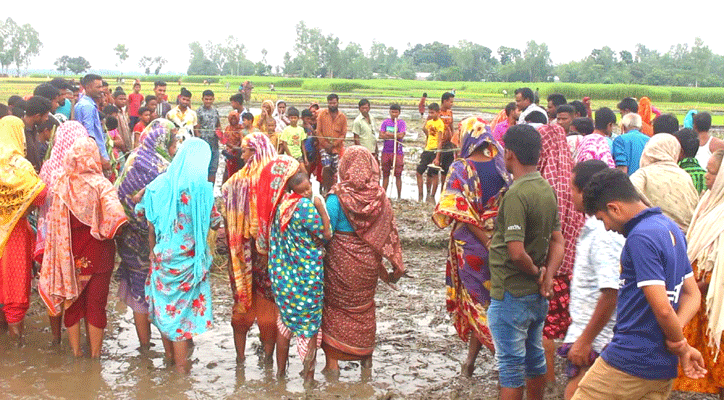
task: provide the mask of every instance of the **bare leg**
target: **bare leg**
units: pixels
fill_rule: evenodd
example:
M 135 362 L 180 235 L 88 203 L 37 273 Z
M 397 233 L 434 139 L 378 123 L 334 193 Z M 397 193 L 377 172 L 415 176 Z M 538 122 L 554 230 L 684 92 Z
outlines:
M 542 375 L 526 380 L 526 390 L 527 396 L 525 397 L 529 400 L 543 400 L 543 397 L 546 385 L 546 375 Z
M 100 356 L 104 334 L 104 329 L 96 327 L 90 324 L 87 324 L 87 333 L 89 338 L 90 346 L 91 358 L 99 358 Z
M 402 179 L 401 174 L 400 176 L 396 176 L 396 181 L 397 191 L 398 197 L 397 195 L 398 200 L 401 199 L 402 185 Z
M 325 353 L 326 364 L 323 370 L 323 372 L 325 372 L 335 374 L 339 374 L 339 369 L 338 360 L 332 357 L 326 352 Z
M 289 352 L 290 344 L 290 339 L 286 338 L 279 332 L 277 332 L 276 343 L 276 359 L 278 368 L 277 377 L 282 377 L 286 375 L 286 369 L 288 361 Z
M 0 331 L 4 331 L 3 332 L 8 330 L 8 323 L 6 319 L 5 314 L 1 309 L 0 312 Z
M 276 342 L 276 337 L 275 339 L 262 342 L 264 350 L 264 365 L 273 367 L 274 359 L 274 353 Z M 287 353 L 288 355 L 288 348 Z
M 16 323 L 8 323 L 8 329 L 12 340 L 16 341 L 18 346 L 24 346 L 23 332 L 24 334 L 24 323 L 25 322 L 21 321 Z
M 57 345 L 61 343 L 62 327 L 62 321 L 63 315 L 62 313 L 57 316 L 49 316 L 49 322 L 51 330 L 53 337 L 53 341 L 52 343 Z
M 134 323 L 141 348 L 142 349 L 146 349 L 150 348 L 151 334 L 151 324 L 148 318 L 148 315 L 140 313 L 133 311 Z
M 431 198 L 431 202 L 435 202 L 435 196 L 437 191 L 438 185 L 438 176 L 437 174 L 433 176 L 432 177 L 428 176 L 428 182 L 429 184 L 431 179 L 431 191 L 429 188 L 428 193 L 429 193 Z
M 543 338 L 543 346 L 545 351 L 545 355 L 547 367 L 547 371 L 545 375 L 547 382 L 554 383 L 556 379 L 555 372 L 555 362 L 554 364 L 555 356 L 556 346 L 553 340 Z
M 174 362 L 174 357 L 173 342 L 169 339 L 166 336 L 162 335 L 162 342 L 164 347 L 165 357 L 166 360 L 172 363 Z
M 468 352 L 467 358 L 465 362 L 462 366 L 462 375 L 468 377 L 472 377 L 474 371 L 476 359 L 482 347 L 481 343 L 473 333 L 470 336 Z
M 366 357 L 361 360 L 361 379 L 363 380 L 367 380 L 371 377 L 372 369 L 372 355 Z
M 418 191 L 418 202 L 422 202 L 424 197 L 423 186 L 423 179 L 422 175 L 418 173 L 416 175 Z M 429 184 L 428 185 L 428 194 L 429 192 Z M 429 179 L 428 182 L 429 183 Z
M 303 361 L 303 366 L 302 375 L 304 379 L 305 384 L 310 384 L 314 379 L 314 375 L 316 362 L 317 344 L 317 337 L 318 334 L 309 339 L 308 351 L 304 360 Z
M 75 357 L 80 357 L 83 355 L 80 348 L 81 334 L 80 325 L 80 321 L 72 326 L 67 328 L 68 336 L 71 348 Z
M 332 185 L 333 175 L 332 171 L 330 167 L 323 167 L 322 172 L 322 178 L 323 176 L 322 183 L 322 189 L 325 195 L 328 191 L 329 191 Z
M 188 342 L 189 341 L 185 340 L 178 341 L 172 342 L 173 350 L 173 356 L 177 372 L 184 374 L 188 374 L 190 370 L 190 365 L 188 359 Z
M 245 347 L 246 339 L 248 328 L 244 329 L 243 327 L 236 326 L 232 324 L 234 338 L 234 342 L 236 350 L 237 358 L 237 362 L 243 362 L 245 359 Z
M 383 184 L 382 186 L 385 191 L 387 191 L 389 183 L 389 173 L 385 174 L 383 172 Z
M 524 390 L 523 386 L 519 388 L 500 388 L 500 400 L 522 400 L 523 398 Z
M 573 396 L 575 392 L 578 387 L 578 385 L 584 376 L 589 367 L 582 367 L 579 371 L 578 375 L 569 380 L 565 389 L 564 394 L 564 400 L 570 400 Z
M 439 181 L 440 192 L 442 192 L 442 189 L 445 183 L 446 177 L 446 175 L 441 175 Z M 434 196 L 437 192 L 437 190 L 436 190 L 433 192 Z

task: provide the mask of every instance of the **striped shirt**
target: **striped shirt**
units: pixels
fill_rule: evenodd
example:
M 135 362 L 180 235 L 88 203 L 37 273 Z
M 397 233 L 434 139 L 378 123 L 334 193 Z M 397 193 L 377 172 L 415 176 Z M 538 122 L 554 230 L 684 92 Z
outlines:
M 706 189 L 704 176 L 706 172 L 698 163 L 697 159 L 693 158 L 685 158 L 679 162 L 679 166 L 687 172 L 691 176 L 694 186 L 699 194 L 700 194 Z

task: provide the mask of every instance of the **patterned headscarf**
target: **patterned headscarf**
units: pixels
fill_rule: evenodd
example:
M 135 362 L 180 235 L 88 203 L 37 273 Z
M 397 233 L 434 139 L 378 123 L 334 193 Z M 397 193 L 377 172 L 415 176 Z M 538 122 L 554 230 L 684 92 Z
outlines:
M 0 120 L 0 258 L 4 252 L 5 245 L 16 224 L 25 213 L 37 196 L 41 193 L 45 186 L 32 165 L 24 156 L 25 145 L 24 124 L 19 118 L 12 116 L 6 116 Z
M 224 183 L 222 187 L 222 192 L 224 203 L 227 233 L 231 262 L 231 273 L 236 289 L 234 296 L 236 301 L 236 312 L 245 313 L 251 306 L 252 275 L 252 246 L 258 234 L 259 226 L 259 221 L 257 217 L 257 202 L 259 178 L 264 167 L 278 155 L 265 134 L 257 132 L 248 135 L 242 139 L 242 147 L 254 149 L 254 154 L 244 166 Z
M 673 135 L 666 133 L 662 133 L 651 137 L 647 143 L 642 153 L 640 161 L 640 167 L 645 167 L 658 162 L 670 162 L 677 163 L 677 161 L 681 151 L 681 146 L 678 140 Z
M 241 142 L 241 134 L 243 127 L 240 123 L 240 115 L 236 110 L 232 110 L 228 115 L 228 119 L 229 125 L 225 129 L 224 134 L 224 138 L 227 145 L 235 146 L 239 146 Z
M 653 136 L 653 128 L 651 120 L 653 112 L 651 100 L 647 97 L 642 97 L 639 102 L 638 109 L 638 113 L 642 119 L 642 127 L 641 132 L 649 136 Z
M 156 129 L 161 127 L 167 129 L 175 135 L 179 128 L 171 121 L 167 119 L 163 118 L 157 118 L 149 123 L 144 129 L 139 138 L 139 144 L 143 143 L 146 137 L 152 131 Z
M 340 182 L 333 186 L 330 193 L 337 195 L 345 215 L 358 236 L 365 242 L 377 253 L 390 261 L 394 268 L 399 271 L 404 271 L 400 242 L 393 210 L 384 190 L 379 183 L 380 171 L 379 166 L 370 152 L 362 146 L 352 146 L 347 148 L 339 163 L 339 172 Z
M 273 219 L 280 201 L 285 192 L 287 181 L 299 170 L 300 164 L 297 160 L 290 156 L 286 155 L 280 155 L 265 166 L 260 176 L 258 190 L 259 190 L 257 206 L 258 210 L 257 213 L 259 220 L 259 227 L 257 239 L 257 249 L 260 253 L 264 254 L 268 253 L 269 243 L 269 236 Z
M 113 186 L 103 175 L 100 156 L 96 142 L 90 137 L 76 139 L 64 158 L 63 172 L 57 179 L 51 189 L 53 199 L 47 217 L 47 237 L 39 284 L 39 292 L 51 315 L 57 315 L 75 301 L 82 292 L 85 282 L 81 282 L 73 261 L 70 222 L 70 212 L 82 223 L 90 227 L 90 234 L 99 241 L 113 238 L 121 225 L 126 222 L 127 218 Z

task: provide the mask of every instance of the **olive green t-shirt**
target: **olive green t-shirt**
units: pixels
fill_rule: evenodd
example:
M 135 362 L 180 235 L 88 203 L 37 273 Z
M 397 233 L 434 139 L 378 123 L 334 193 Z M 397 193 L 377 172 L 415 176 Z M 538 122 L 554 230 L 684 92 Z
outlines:
M 497 300 L 502 300 L 506 291 L 516 298 L 539 292 L 537 278 L 522 271 L 511 261 L 507 248 L 507 243 L 513 241 L 522 241 L 526 252 L 537 266 L 545 265 L 551 236 L 554 231 L 560 231 L 560 224 L 555 193 L 547 181 L 537 171 L 525 175 L 514 182 L 502 199 L 494 229 L 489 258 L 491 277 L 491 297 Z

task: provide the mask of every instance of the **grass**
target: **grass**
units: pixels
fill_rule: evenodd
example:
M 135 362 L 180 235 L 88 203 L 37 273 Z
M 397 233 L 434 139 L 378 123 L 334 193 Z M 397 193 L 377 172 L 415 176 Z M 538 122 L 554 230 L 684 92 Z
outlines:
M 238 85 L 248 79 L 256 85 L 252 95 L 252 103 L 257 104 L 266 99 L 276 100 L 281 98 L 287 100 L 289 104 L 305 107 L 312 102 L 324 103 L 326 95 L 331 92 L 331 88 L 346 90 L 338 92 L 342 105 L 353 106 L 362 98 L 369 98 L 373 105 L 398 103 L 404 107 L 416 107 L 423 92 L 429 93 L 428 102 L 437 101 L 444 92 L 454 88 L 456 92 L 455 106 L 475 109 L 481 112 L 496 113 L 512 100 L 515 88 L 527 85 L 533 88 L 539 88 L 539 95 L 544 99 L 550 93 L 559 92 L 565 94 L 570 99 L 592 96 L 592 107 L 596 109 L 605 106 L 615 110 L 617 102 L 623 97 L 648 95 L 662 112 L 675 114 L 681 123 L 689 109 L 712 112 L 714 125 L 724 125 L 724 88 L 695 88 L 623 85 L 547 83 L 445 82 L 390 79 L 352 80 L 321 78 L 311 79 L 272 77 L 214 77 L 218 82 L 207 85 L 202 84 L 203 77 L 183 77 L 186 81 L 179 86 L 175 77 L 152 76 L 142 80 L 142 94 L 152 94 L 152 79 L 165 79 L 168 83 L 168 92 L 172 97 L 182 86 L 187 88 L 195 94 L 192 100 L 194 108 L 201 104 L 201 92 L 206 89 L 215 91 L 217 104 L 226 103 L 231 95 L 236 93 Z M 0 78 L 0 101 L 4 102 L 12 94 L 29 95 L 39 83 L 46 82 L 47 78 Z M 129 76 L 121 86 L 127 93 L 131 93 L 133 79 Z M 268 87 L 273 82 L 277 90 L 271 92 Z M 112 88 L 117 86 L 113 78 L 110 82 Z

